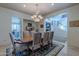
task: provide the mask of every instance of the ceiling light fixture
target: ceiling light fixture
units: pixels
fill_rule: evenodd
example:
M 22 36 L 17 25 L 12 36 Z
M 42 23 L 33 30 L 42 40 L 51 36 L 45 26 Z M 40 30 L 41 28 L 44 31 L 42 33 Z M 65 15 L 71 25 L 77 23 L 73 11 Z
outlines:
M 23 6 L 26 7 L 25 3 Z
M 38 22 L 42 20 L 43 19 L 42 15 L 39 14 L 40 11 L 38 9 L 38 4 L 35 4 L 36 8 L 35 12 L 36 10 L 36 13 L 32 16 L 30 17 L 36 22 Z
M 55 3 L 51 3 L 52 7 L 54 4 Z

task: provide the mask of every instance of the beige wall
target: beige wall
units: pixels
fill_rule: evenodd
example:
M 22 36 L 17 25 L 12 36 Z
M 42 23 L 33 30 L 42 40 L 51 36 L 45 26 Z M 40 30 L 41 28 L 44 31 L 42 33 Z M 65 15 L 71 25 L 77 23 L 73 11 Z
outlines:
M 17 16 L 22 19 L 24 18 L 25 19 L 30 19 L 30 15 L 29 15 L 22 13 L 18 12 L 8 9 L 0 7 L 0 46 L 4 46 L 2 45 L 6 46 L 10 45 L 10 40 L 9 33 L 11 30 L 11 17 L 13 16 Z

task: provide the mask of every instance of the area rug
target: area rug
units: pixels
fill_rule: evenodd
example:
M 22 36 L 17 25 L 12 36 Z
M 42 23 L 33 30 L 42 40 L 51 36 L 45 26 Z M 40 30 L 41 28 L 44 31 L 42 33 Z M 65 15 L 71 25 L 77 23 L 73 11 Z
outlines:
M 60 44 L 53 44 L 57 46 L 56 47 L 50 51 L 50 52 L 45 55 L 47 56 L 57 56 L 59 52 L 63 49 L 64 45 Z
M 19 56 L 55 56 L 61 51 L 64 46 L 65 45 L 55 43 L 51 46 L 53 47 L 48 46 L 48 45 L 44 47 L 43 48 L 42 50 L 41 48 L 36 50 L 35 49 L 34 55 L 33 54 L 31 50 L 27 51 L 26 49 L 24 52 L 24 53 L 20 55 L 20 54 L 16 56 Z M 12 55 L 10 54 L 8 55 L 6 56 L 8 56 Z M 27 53 L 30 52 L 29 54 Z M 8 53 L 7 52 L 7 54 L 8 54 Z
M 35 52 L 35 56 L 55 56 L 61 51 L 64 46 L 65 45 L 60 44 L 56 44 L 54 43 L 52 47 L 45 46 L 43 50 L 40 49 Z M 33 54 L 29 55 L 32 56 L 32 55 Z

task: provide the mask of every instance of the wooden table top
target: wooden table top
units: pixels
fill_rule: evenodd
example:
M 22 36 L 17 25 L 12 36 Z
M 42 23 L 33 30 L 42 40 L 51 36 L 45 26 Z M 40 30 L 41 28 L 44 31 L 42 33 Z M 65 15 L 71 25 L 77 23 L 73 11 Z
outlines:
M 25 39 L 20 41 L 24 42 L 29 42 L 34 40 L 31 39 Z
M 33 41 L 33 39 L 32 35 L 25 35 L 22 40 L 24 42 L 28 42 Z

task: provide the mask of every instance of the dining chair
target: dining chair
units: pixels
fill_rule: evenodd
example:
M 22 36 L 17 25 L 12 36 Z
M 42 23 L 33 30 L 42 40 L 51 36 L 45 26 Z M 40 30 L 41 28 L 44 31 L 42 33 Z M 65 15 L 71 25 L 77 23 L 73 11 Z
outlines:
M 15 55 L 16 55 L 16 46 L 13 38 L 12 33 L 9 33 L 10 37 L 13 47 L 13 49 L 12 54 Z
M 49 32 L 44 32 L 44 33 L 43 37 L 44 35 L 42 42 L 42 46 L 48 45 L 49 43 Z
M 41 47 L 41 39 L 42 33 L 38 32 L 34 32 L 36 33 L 33 33 L 33 41 L 31 46 L 28 47 L 32 50 L 32 54 L 35 55 L 34 53 L 36 49 L 37 49 Z
M 17 50 L 21 49 L 20 50 L 25 46 L 22 45 L 24 45 L 21 41 L 17 42 L 19 41 L 15 41 L 14 37 L 12 33 L 9 33 L 12 44 L 13 48 L 12 54 L 14 55 L 18 55 L 16 54 L 17 52 Z M 17 47 L 16 43 L 17 44 L 20 46 L 22 47 Z M 24 50 L 20 51 L 18 52 L 22 52 Z M 23 49 L 25 50 L 27 48 Z M 18 48 L 19 48 L 20 49 L 18 49 Z
M 53 44 L 53 40 L 54 32 L 49 32 L 49 43 L 51 47 Z

